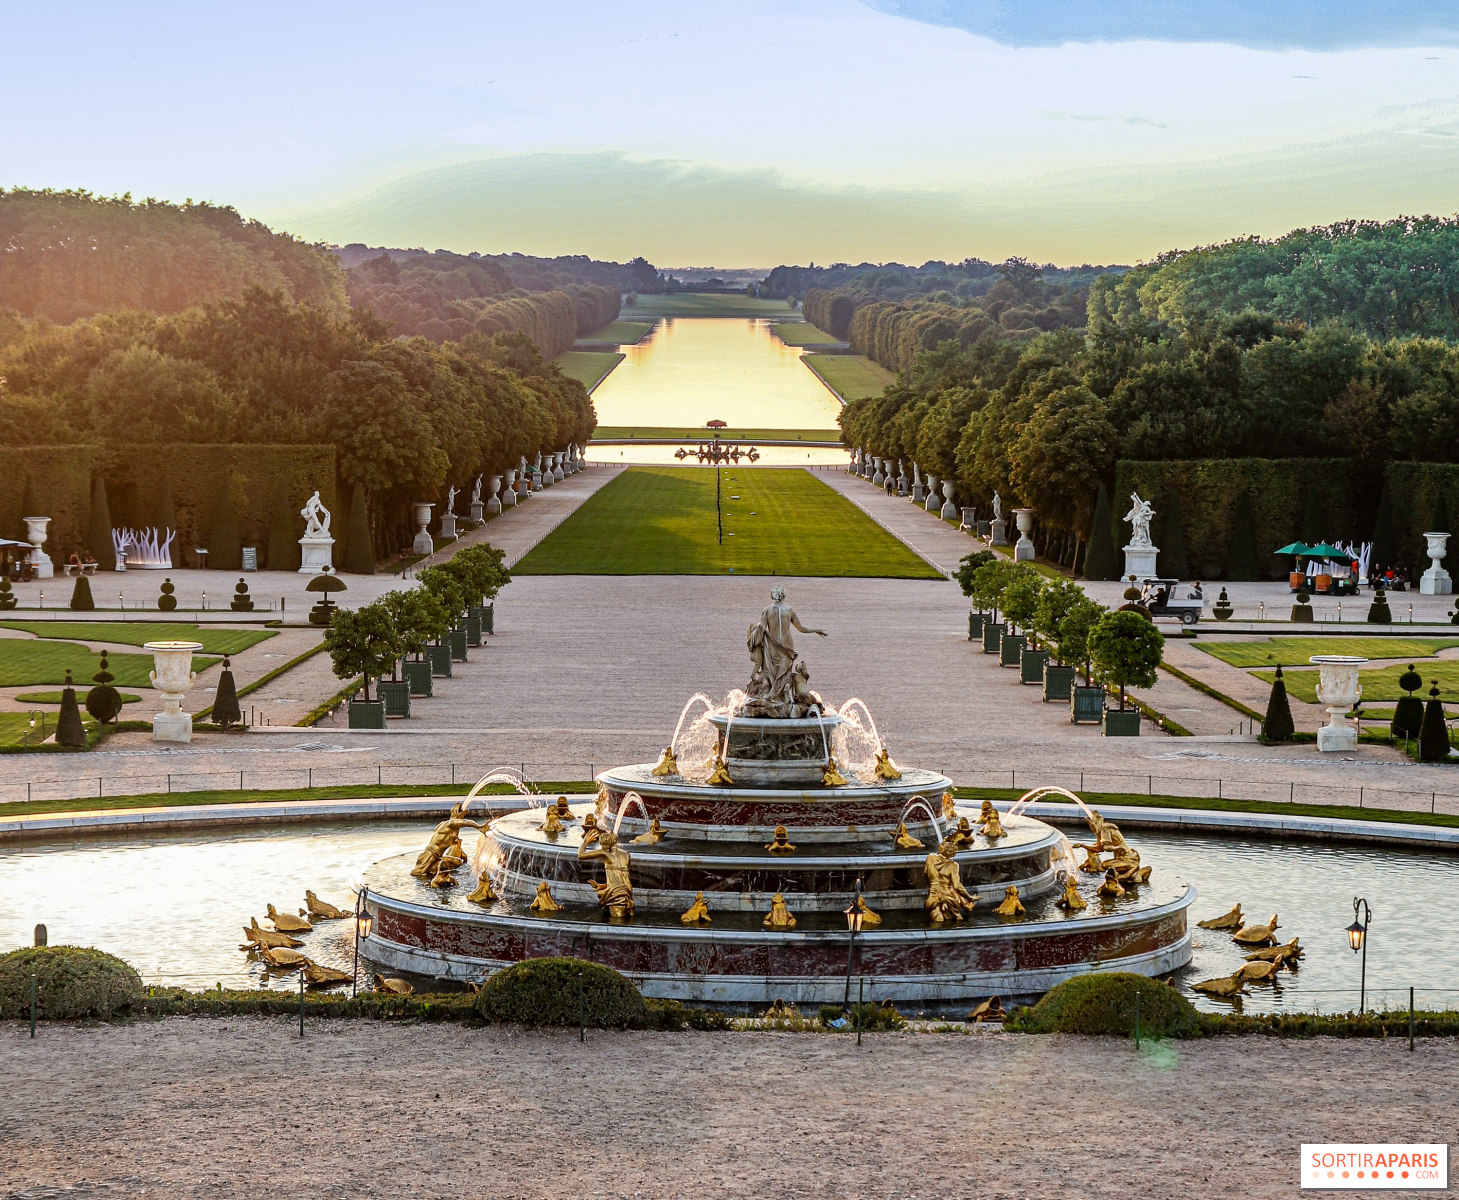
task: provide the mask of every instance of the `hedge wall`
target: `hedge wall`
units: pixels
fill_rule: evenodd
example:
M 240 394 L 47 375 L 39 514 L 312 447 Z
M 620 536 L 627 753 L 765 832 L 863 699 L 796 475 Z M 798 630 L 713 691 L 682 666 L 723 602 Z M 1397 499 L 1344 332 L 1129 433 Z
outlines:
M 51 516 L 46 547 L 53 560 L 62 561 L 75 549 L 80 549 L 86 538 L 91 503 L 92 447 L 87 445 L 0 447 L 0 478 L 6 479 L 6 486 L 0 489 L 0 536 L 14 540 L 26 540 L 22 516 Z M 21 513 L 27 473 L 31 483 L 40 513 Z
M 1178 492 L 1189 573 L 1205 580 L 1224 577 L 1231 543 L 1233 512 L 1243 489 L 1250 493 L 1259 561 L 1272 579 L 1284 576 L 1290 560 L 1271 558 L 1272 551 L 1300 537 L 1302 518 L 1310 492 L 1315 491 L 1325 518 L 1322 536 L 1330 541 L 1371 540 L 1377 497 L 1355 483 L 1352 460 L 1342 459 L 1210 459 L 1182 461 L 1118 461 L 1111 509 L 1115 524 L 1116 547 L 1127 543 L 1130 528 L 1120 520 L 1129 509 L 1130 492 L 1137 491 L 1158 510 L 1151 537 L 1162 546 L 1162 521 L 1170 496 Z
M 1454 532 L 1455 517 L 1459 517 L 1459 464 L 1437 463 L 1393 462 L 1388 465 L 1385 475 L 1393 508 L 1393 524 L 1400 560 L 1414 570 L 1425 570 L 1431 564 L 1425 552 L 1424 534 L 1440 490 L 1445 494 L 1450 521 L 1450 532 Z M 1453 570 L 1456 541 L 1451 539 L 1447 569 Z M 1366 536 L 1372 537 L 1371 529 Z

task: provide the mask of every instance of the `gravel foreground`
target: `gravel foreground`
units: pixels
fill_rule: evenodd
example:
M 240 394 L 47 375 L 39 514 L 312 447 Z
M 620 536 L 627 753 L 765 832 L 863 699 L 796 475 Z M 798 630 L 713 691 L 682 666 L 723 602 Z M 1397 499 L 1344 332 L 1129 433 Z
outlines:
M 1134 1046 L 1122 1039 L 977 1034 L 869 1034 L 860 1050 L 850 1036 L 758 1032 L 657 1034 L 557 1031 L 340 1021 L 298 1025 L 278 1018 L 176 1019 L 112 1027 L 42 1026 L 33 1042 L 24 1023 L 0 1023 L 0 1197 L 26 1197 L 644 1197 L 884 1198 L 1271 1197 L 1296 1195 L 1301 1142 L 1459 1140 L 1459 1046 L 1452 1040 L 1421 1041 L 1411 1056 L 1404 1041 L 1236 1039 Z

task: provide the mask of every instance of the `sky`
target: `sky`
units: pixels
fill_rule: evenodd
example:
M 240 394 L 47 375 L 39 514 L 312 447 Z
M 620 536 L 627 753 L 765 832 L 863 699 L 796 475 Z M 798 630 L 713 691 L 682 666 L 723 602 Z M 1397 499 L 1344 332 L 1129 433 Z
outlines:
M 743 0 L 735 5 L 637 0 L 633 7 L 547 0 L 526 4 L 61 4 L 0 0 L 7 40 L 8 117 L 0 126 L 0 184 L 219 202 L 313 241 L 627 259 L 640 254 L 664 266 L 1027 257 L 1061 264 L 1135 262 L 1171 249 L 1343 219 L 1459 210 L 1459 5 L 1342 0 L 1209 0 L 1208 4 L 1082 0 Z

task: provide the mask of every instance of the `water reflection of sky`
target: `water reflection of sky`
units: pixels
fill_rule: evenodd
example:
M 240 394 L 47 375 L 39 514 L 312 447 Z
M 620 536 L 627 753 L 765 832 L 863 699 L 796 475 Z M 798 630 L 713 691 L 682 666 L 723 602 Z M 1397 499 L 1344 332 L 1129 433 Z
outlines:
M 590 444 L 584 457 L 590 462 L 606 464 L 671 465 L 700 466 L 695 459 L 678 460 L 674 456 L 678 445 L 604 445 Z M 792 447 L 764 446 L 754 442 L 761 456 L 753 465 L 744 457 L 738 465 L 822 467 L 834 467 L 844 470 L 850 461 L 845 449 L 803 449 Z M 686 448 L 695 443 L 685 443 Z
M 261 968 L 237 949 L 250 916 L 263 920 L 268 902 L 289 913 L 303 906 L 306 888 L 344 909 L 352 903 L 351 885 L 362 869 L 379 859 L 419 849 L 433 823 L 410 821 L 335 825 L 209 837 L 178 836 L 15 847 L 0 853 L 0 949 L 30 944 L 34 924 L 46 923 L 52 944 L 90 945 L 118 955 L 135 965 L 147 980 L 194 988 L 256 985 Z M 1146 862 L 1192 881 L 1200 894 L 1190 913 L 1196 956 L 1177 984 L 1234 972 L 1244 959 L 1228 932 L 1197 930 L 1195 921 L 1221 914 L 1239 900 L 1248 918 L 1260 922 L 1278 912 L 1280 941 L 1299 936 L 1308 955 L 1295 974 L 1282 974 L 1280 987 L 1253 985 L 1243 1010 L 1345 1011 L 1357 1006 L 1359 962 L 1346 943 L 1354 895 L 1366 896 L 1374 910 L 1367 964 L 1370 1005 L 1406 1006 L 1409 985 L 1416 987 L 1421 1008 L 1459 1005 L 1459 912 L 1451 903 L 1453 859 L 1417 852 L 1334 846 L 1318 842 L 1273 842 L 1129 832 L 1129 837 Z M 320 923 L 303 950 L 321 963 L 349 969 L 353 943 L 350 921 Z M 1202 1008 L 1223 1010 L 1225 1003 L 1194 997 Z

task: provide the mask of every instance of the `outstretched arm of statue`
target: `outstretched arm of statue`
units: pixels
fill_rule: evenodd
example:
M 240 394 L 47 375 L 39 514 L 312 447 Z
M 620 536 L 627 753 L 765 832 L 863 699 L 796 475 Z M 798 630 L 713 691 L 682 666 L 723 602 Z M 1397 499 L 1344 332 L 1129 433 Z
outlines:
M 812 634 L 816 634 L 823 637 L 828 636 L 824 630 L 807 628 L 801 624 L 796 614 L 792 613 L 790 620 L 795 629 L 803 633 Z
M 593 843 L 585 843 L 579 846 L 576 857 L 580 860 L 591 859 L 606 859 L 608 856 L 608 851 L 600 846 L 596 849 L 592 848 Z

